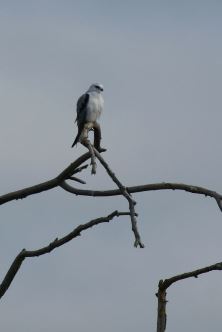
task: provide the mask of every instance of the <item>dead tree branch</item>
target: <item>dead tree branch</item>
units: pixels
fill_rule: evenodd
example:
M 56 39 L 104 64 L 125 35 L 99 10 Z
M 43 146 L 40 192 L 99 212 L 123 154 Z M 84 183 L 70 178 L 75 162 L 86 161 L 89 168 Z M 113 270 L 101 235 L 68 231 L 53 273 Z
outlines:
M 73 176 L 70 176 L 69 179 L 70 180 L 81 183 L 82 184 L 86 184 L 86 182 L 81 179 L 78 178 Z
M 77 195 L 95 197 L 104 197 L 122 195 L 121 189 L 107 190 L 99 190 L 81 189 L 73 187 L 66 182 L 72 175 L 85 169 L 88 165 L 80 166 L 91 157 L 89 152 L 87 152 L 72 163 L 56 177 L 52 179 L 33 186 L 27 187 L 20 190 L 14 191 L 4 195 L 0 196 L 0 205 L 4 204 L 11 201 L 25 198 L 31 195 L 43 192 L 60 186 L 65 190 L 73 194 Z M 212 190 L 203 187 L 185 184 L 181 183 L 176 183 L 162 182 L 158 183 L 148 184 L 126 187 L 127 193 L 136 193 L 149 191 L 166 190 L 177 190 L 184 191 L 195 194 L 203 195 L 209 197 L 214 198 L 220 210 L 222 211 L 222 195 Z
M 174 283 L 191 277 L 198 278 L 199 275 L 213 271 L 218 270 L 222 270 L 222 262 L 220 262 L 213 265 L 208 266 L 203 268 L 177 275 L 167 279 L 159 281 L 157 297 L 158 297 L 158 304 L 157 325 L 157 332 L 164 332 L 166 329 L 166 323 L 167 319 L 166 308 L 167 301 L 166 297 L 167 293 L 166 290 Z
M 181 183 L 177 183 L 161 182 L 162 183 L 157 183 L 141 185 L 126 187 L 127 192 L 131 193 L 135 193 L 151 191 L 168 190 L 174 190 L 185 191 L 190 193 L 202 195 L 206 197 L 210 197 L 215 199 L 219 208 L 222 213 L 222 195 L 212 190 L 203 187 L 185 184 Z M 95 197 L 107 197 L 121 195 L 120 189 L 106 190 L 99 190 L 81 189 L 70 186 L 67 182 L 63 181 L 60 185 L 63 189 L 73 194 L 77 195 Z M 0 199 L 1 202 L 1 196 Z
M 96 170 L 97 166 L 96 161 L 94 149 L 89 140 L 87 138 L 84 143 L 84 144 L 88 149 L 91 156 L 91 164 L 92 168 L 91 170 L 91 174 L 94 175 L 96 174 Z
M 103 158 L 99 152 L 94 148 L 93 148 L 96 156 L 107 172 L 108 174 L 114 182 L 118 187 L 122 194 L 127 200 L 129 204 L 130 216 L 131 218 L 132 230 L 134 234 L 135 238 L 134 246 L 136 247 L 139 246 L 140 248 L 144 248 L 144 244 L 141 241 L 140 235 L 137 226 L 136 214 L 135 209 L 136 201 L 134 201 L 132 197 L 128 192 L 127 190 L 118 179 L 115 174 L 110 168 L 108 164 Z
M 19 190 L 0 196 L 0 205 L 4 204 L 13 200 L 16 200 L 25 198 L 31 195 L 35 194 L 55 188 L 61 185 L 64 180 L 68 179 L 74 174 L 81 171 L 87 167 L 86 165 L 82 166 L 81 165 L 91 157 L 89 151 L 81 156 L 72 163 L 66 168 L 56 177 L 52 179 L 33 186 L 32 186 Z
M 59 239 L 57 238 L 52 242 L 48 245 L 42 248 L 36 250 L 30 251 L 24 249 L 18 254 L 14 260 L 0 285 L 0 299 L 8 289 L 25 259 L 29 257 L 37 257 L 49 253 L 55 249 L 67 243 L 77 237 L 81 235 L 81 232 L 86 230 L 92 227 L 102 223 L 109 222 L 115 217 L 130 215 L 130 212 L 123 212 L 115 211 L 105 217 L 101 217 L 90 221 L 84 224 L 78 226 L 71 232 L 65 236 Z

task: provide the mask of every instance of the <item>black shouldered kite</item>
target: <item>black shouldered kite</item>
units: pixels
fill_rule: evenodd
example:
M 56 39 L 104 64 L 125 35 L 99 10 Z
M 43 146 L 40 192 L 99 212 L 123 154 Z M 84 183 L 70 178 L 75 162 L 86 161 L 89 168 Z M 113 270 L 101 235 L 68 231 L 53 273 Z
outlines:
M 97 83 L 93 83 L 89 88 L 82 96 L 80 96 L 77 102 L 77 115 L 76 120 L 78 128 L 78 132 L 76 137 L 71 147 L 75 146 L 80 141 L 83 145 L 85 140 L 88 138 L 88 134 L 89 130 L 94 130 L 95 134 L 94 135 L 94 146 L 98 149 L 100 149 L 101 132 L 99 124 L 98 125 L 97 120 L 100 116 L 104 106 L 104 101 L 103 97 L 101 93 L 103 90 L 103 86 Z

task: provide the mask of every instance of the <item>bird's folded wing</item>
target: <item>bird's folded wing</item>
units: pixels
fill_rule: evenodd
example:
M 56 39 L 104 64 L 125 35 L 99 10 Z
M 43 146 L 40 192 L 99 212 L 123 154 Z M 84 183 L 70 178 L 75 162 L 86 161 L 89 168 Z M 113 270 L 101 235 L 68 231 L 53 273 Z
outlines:
M 77 115 L 76 119 L 78 126 L 82 126 L 84 124 L 86 116 L 87 109 L 87 105 L 89 100 L 89 94 L 87 93 L 85 93 L 78 99 L 77 104 Z

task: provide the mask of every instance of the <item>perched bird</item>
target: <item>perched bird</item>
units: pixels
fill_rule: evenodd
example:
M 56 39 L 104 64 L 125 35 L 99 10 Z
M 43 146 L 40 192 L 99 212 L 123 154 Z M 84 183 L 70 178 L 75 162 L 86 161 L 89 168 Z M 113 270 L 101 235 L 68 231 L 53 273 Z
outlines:
M 103 97 L 101 93 L 103 91 L 103 87 L 101 84 L 93 83 L 89 88 L 77 101 L 77 115 L 76 120 L 78 128 L 78 132 L 76 137 L 71 147 L 75 146 L 80 141 L 83 145 L 85 140 L 88 138 L 88 134 L 89 130 L 94 130 L 94 146 L 98 149 L 100 148 L 101 132 L 100 127 L 97 120 L 100 116 L 104 106 L 104 101 Z

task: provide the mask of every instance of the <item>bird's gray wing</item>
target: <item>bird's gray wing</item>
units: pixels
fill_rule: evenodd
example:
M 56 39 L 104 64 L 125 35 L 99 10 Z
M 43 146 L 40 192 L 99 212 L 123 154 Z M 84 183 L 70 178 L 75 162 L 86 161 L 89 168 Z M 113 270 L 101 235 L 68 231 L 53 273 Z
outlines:
M 78 99 L 77 104 L 77 116 L 75 121 L 77 122 L 78 128 L 78 132 L 76 137 L 72 145 L 72 147 L 76 144 L 77 144 L 78 141 L 82 131 L 83 130 L 86 118 L 87 106 L 89 99 L 89 94 L 87 93 L 85 94 L 84 94 Z
M 76 119 L 78 127 L 85 123 L 86 113 L 86 109 L 89 99 L 89 94 L 87 93 L 85 93 L 78 99 L 77 104 L 77 115 Z

